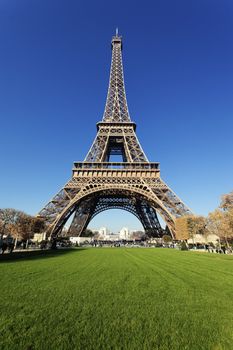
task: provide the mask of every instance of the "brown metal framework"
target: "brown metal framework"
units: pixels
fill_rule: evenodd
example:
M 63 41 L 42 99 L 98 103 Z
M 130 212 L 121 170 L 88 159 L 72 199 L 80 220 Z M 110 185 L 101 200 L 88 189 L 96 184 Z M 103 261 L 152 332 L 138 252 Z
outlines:
M 136 136 L 136 124 L 130 120 L 125 91 L 122 60 L 122 38 L 117 34 L 112 39 L 112 58 L 109 85 L 106 104 L 102 121 L 97 124 L 97 135 L 84 161 L 74 163 L 73 176 L 63 188 L 49 202 L 39 213 L 38 216 L 44 218 L 48 225 L 47 235 L 52 238 L 57 236 L 70 216 L 74 214 L 69 233 L 73 235 L 81 235 L 93 217 L 102 211 L 114 208 L 119 208 L 130 212 L 139 219 L 148 235 L 158 237 L 163 233 L 157 216 L 157 212 L 162 216 L 173 236 L 175 236 L 175 218 L 184 215 L 191 214 L 190 210 L 164 182 L 160 176 L 159 163 L 153 163 L 149 162 Z M 110 162 L 111 155 L 122 155 L 122 162 Z

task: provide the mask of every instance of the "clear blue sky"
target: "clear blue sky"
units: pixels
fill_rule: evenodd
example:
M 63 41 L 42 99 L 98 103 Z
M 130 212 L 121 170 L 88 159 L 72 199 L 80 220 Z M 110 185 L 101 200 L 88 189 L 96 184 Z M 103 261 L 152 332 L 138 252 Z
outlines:
M 1 0 L 0 5 L 0 102 L 1 136 L 0 207 L 14 207 L 35 215 L 70 177 L 73 161 L 83 160 L 92 142 L 96 132 L 95 123 L 102 118 L 107 91 L 111 55 L 110 42 L 117 25 L 123 38 L 123 54 L 126 90 L 131 117 L 137 124 L 137 134 L 149 160 L 160 162 L 161 176 L 195 213 L 205 215 L 219 205 L 221 194 L 231 191 L 233 187 L 233 6 L 232 0 L 185 0 L 135 1 L 15 0 Z M 127 225 L 134 229 L 141 226 L 132 215 L 109 211 L 96 217 L 91 226 L 107 225 L 114 230 Z

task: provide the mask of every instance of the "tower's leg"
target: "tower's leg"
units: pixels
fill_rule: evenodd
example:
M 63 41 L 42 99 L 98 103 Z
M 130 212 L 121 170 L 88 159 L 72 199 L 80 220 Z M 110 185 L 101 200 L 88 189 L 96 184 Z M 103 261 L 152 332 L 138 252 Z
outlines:
M 159 222 L 155 209 L 150 206 L 147 202 L 138 200 L 136 204 L 136 209 L 139 216 L 142 224 L 145 230 L 145 232 L 148 236 L 159 237 L 162 235 L 162 231 L 163 231 Z
M 165 230 L 164 230 L 166 235 L 173 237 L 171 238 L 174 239 L 174 237 L 168 226 L 166 224 Z
M 96 207 L 96 200 L 92 198 L 93 199 L 88 198 L 80 204 L 76 210 L 72 221 L 68 231 L 68 235 L 71 236 L 80 236 L 87 227 L 92 217 Z

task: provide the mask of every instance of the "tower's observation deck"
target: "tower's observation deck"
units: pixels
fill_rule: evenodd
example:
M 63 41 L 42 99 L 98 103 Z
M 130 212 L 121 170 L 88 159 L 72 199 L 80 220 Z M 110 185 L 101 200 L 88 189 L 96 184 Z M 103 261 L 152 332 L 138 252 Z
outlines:
M 112 42 L 111 40 L 112 46 L 112 50 L 114 46 L 115 45 L 117 44 L 120 45 L 121 51 L 123 47 L 122 42 L 122 38 L 120 35 L 119 37 L 117 33 L 116 35 L 112 37 Z
M 78 177 L 96 177 L 98 178 L 103 177 L 107 177 L 108 179 L 113 178 L 129 178 L 142 179 L 142 178 L 146 179 L 159 178 L 160 176 L 159 163 L 150 163 L 146 162 L 144 163 L 140 162 L 136 163 L 136 162 L 132 163 L 128 162 L 96 162 L 92 163 L 86 162 L 75 162 L 73 169 L 73 177 L 77 178 Z

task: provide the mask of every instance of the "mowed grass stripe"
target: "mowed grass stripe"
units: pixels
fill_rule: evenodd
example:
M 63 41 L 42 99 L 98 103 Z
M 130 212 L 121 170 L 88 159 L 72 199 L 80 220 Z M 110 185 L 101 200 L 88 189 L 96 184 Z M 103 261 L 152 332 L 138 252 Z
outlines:
M 233 319 L 232 315 L 233 307 L 232 295 L 233 289 L 233 280 L 232 271 L 233 257 L 213 254 L 203 254 L 164 249 L 97 248 L 99 249 L 81 249 L 59 252 L 43 257 L 1 262 L 0 268 L 1 280 L 0 292 L 1 297 L 0 332 L 1 349 L 167 349 L 207 349 L 217 350 L 233 348 Z
M 217 341 L 218 337 L 218 329 L 224 328 L 228 333 L 229 339 L 232 339 L 232 301 L 230 308 L 228 302 L 222 308 L 222 297 L 230 299 L 232 294 L 232 278 L 229 282 L 231 288 L 222 290 L 221 279 L 224 278 L 224 274 L 216 276 L 212 274 L 209 279 L 212 283 L 213 290 L 206 279 L 208 275 L 208 270 L 206 269 L 205 274 L 198 273 L 200 257 L 194 255 L 190 257 L 190 253 L 184 253 L 171 251 L 172 255 L 170 260 L 164 261 L 162 265 L 154 264 L 154 254 L 152 249 L 153 260 L 151 259 L 150 254 L 140 255 L 138 257 L 141 261 L 141 266 L 148 266 L 150 261 L 151 272 L 153 270 L 155 274 L 152 279 L 155 283 L 162 282 L 162 285 L 168 287 L 162 288 L 160 299 L 161 312 L 164 312 L 166 306 L 167 308 L 168 322 L 171 326 L 171 333 L 173 328 L 177 333 L 177 323 L 179 326 L 179 331 L 188 334 L 190 341 L 193 335 L 195 343 L 195 337 L 200 335 L 197 326 L 202 327 L 202 332 L 208 334 L 212 334 L 211 343 L 207 345 L 208 337 L 202 340 L 204 344 L 192 345 L 190 348 L 201 348 L 211 349 L 215 337 L 214 347 L 221 348 Z M 192 269 L 196 267 L 195 272 L 187 267 L 186 258 L 193 258 Z M 168 251 L 164 250 L 160 250 L 160 254 L 157 255 L 157 263 L 163 254 L 167 255 Z M 180 257 L 179 264 L 176 264 L 177 260 L 173 261 L 174 253 L 179 254 Z M 220 316 L 220 310 L 224 310 L 224 314 L 225 320 Z M 195 334 L 195 328 L 191 328 L 194 323 L 199 334 Z M 172 323 L 170 316 L 175 319 L 174 329 Z M 159 276 L 159 281 L 156 280 L 155 276 Z M 160 283 L 154 287 L 156 288 L 160 287 Z M 181 349 L 186 344 L 180 344 Z M 223 296 L 225 291 L 227 291 L 227 295 Z M 232 347 L 229 340 L 229 348 Z M 215 281 L 210 280 L 213 276 Z M 169 307 L 166 303 L 170 303 Z M 180 308 L 176 307 L 180 304 Z M 213 334 L 215 332 L 216 338 Z

